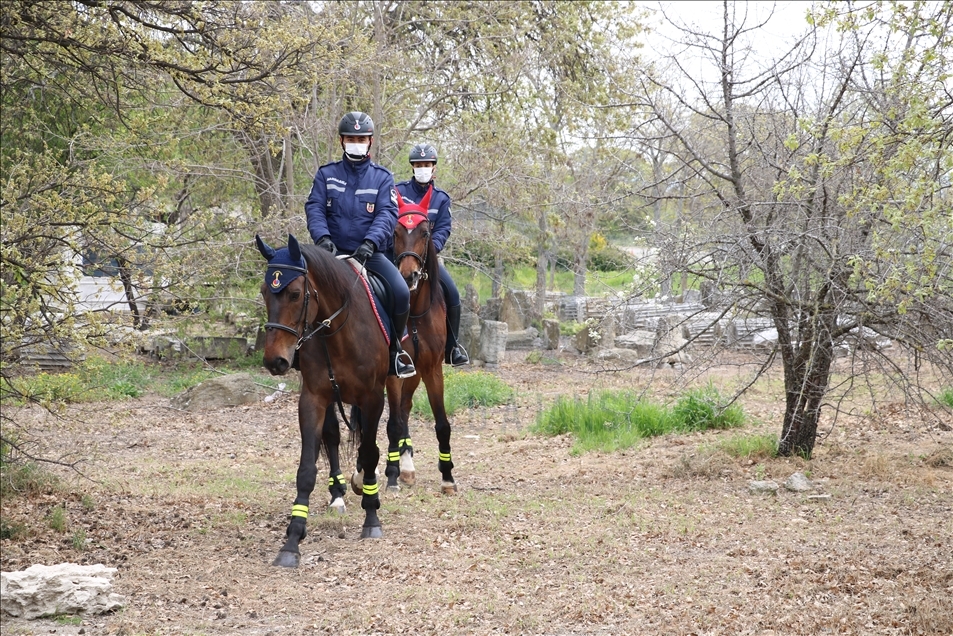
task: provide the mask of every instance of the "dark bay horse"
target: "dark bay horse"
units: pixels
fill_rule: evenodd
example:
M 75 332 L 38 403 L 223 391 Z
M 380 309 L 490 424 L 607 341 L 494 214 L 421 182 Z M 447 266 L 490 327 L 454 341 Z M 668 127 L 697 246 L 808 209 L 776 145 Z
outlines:
M 446 307 L 439 279 L 437 254 L 432 240 L 427 212 L 431 190 L 419 204 L 406 203 L 397 193 L 399 214 L 394 236 L 395 263 L 410 288 L 410 315 L 407 326 L 410 343 L 405 343 L 404 348 L 413 358 L 418 374 L 399 383 L 388 377 L 387 393 L 390 414 L 387 424 L 389 445 L 385 472 L 388 490 L 399 489 L 398 478 L 409 486 L 415 482 L 412 444 L 409 432 L 409 417 L 414 394 L 422 380 L 425 384 L 429 401 L 434 417 L 439 456 L 438 468 L 442 475 L 441 491 L 448 495 L 458 491 L 452 473 L 453 466 L 450 447 L 451 426 L 445 411 L 443 367 L 446 338 Z
M 377 314 L 367 295 L 363 282 L 353 268 L 324 250 L 311 245 L 301 245 L 289 234 L 288 246 L 275 251 L 256 236 L 257 247 L 269 263 L 261 291 L 267 311 L 264 365 L 273 375 L 282 375 L 290 369 L 297 352 L 302 379 L 298 411 L 301 451 L 296 479 L 297 495 L 294 501 L 285 542 L 273 564 L 295 568 L 300 560 L 299 543 L 305 538 L 309 499 L 315 485 L 317 472 L 316 462 L 322 441 L 331 467 L 329 482 L 333 508 L 343 511 L 346 483 L 340 470 L 338 451 L 340 432 L 334 412 L 335 404 L 344 411 L 342 403 L 352 404 L 350 425 L 358 447 L 358 465 L 376 468 L 380 455 L 376 440 L 379 422 L 384 406 L 384 388 L 388 370 L 388 345 Z M 382 533 L 378 512 L 380 505 L 375 469 L 363 472 L 361 495 L 365 518 L 361 538 L 380 538 Z

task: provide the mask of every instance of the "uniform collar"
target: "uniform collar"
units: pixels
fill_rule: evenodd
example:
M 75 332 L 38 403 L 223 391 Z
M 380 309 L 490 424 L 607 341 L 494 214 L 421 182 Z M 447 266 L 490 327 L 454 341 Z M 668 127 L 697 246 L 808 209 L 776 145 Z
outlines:
M 425 195 L 427 191 L 433 184 L 433 180 L 426 184 L 421 184 L 415 179 L 411 176 L 410 182 L 413 190 L 419 201 L 421 196 L 422 197 Z M 434 187 L 435 191 L 436 189 L 435 185 Z
M 346 171 L 355 173 L 359 177 L 363 176 L 371 163 L 370 156 L 359 162 L 353 162 L 343 155 L 342 156 L 342 161 Z

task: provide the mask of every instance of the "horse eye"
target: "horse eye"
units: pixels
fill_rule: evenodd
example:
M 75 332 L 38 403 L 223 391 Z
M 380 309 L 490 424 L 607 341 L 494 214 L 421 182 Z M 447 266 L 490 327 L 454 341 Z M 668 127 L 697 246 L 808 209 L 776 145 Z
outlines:
M 293 291 L 291 295 L 291 301 L 295 301 L 299 299 L 301 295 L 299 291 Z

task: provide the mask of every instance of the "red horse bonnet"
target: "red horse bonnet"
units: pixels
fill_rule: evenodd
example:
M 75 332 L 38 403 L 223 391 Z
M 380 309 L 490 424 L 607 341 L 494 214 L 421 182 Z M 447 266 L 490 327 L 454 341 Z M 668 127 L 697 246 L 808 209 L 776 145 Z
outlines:
M 419 204 L 411 202 L 405 202 L 399 191 L 397 192 L 398 206 L 398 222 L 409 230 L 413 230 L 423 222 L 429 220 L 428 209 L 431 198 L 432 190 L 432 185 Z

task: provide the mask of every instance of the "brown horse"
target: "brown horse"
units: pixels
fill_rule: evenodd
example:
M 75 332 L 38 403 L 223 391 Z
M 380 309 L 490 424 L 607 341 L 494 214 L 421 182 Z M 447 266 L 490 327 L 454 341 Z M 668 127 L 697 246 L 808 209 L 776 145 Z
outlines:
M 413 396 L 421 381 L 425 384 L 429 401 L 434 417 L 439 456 L 438 469 L 442 475 L 441 490 L 448 495 L 458 490 L 452 474 L 453 466 L 450 447 L 451 427 L 445 411 L 443 367 L 447 334 L 445 301 L 439 279 L 439 263 L 431 236 L 427 210 L 431 190 L 419 204 L 405 203 L 398 192 L 399 215 L 394 235 L 395 264 L 410 288 L 410 314 L 407 327 L 410 344 L 403 347 L 412 355 L 417 374 L 400 382 L 388 378 L 387 392 L 390 413 L 387 425 L 389 445 L 385 472 L 388 490 L 399 489 L 398 478 L 409 486 L 415 482 L 412 444 L 409 432 L 409 416 L 413 401 Z
M 269 263 L 261 290 L 267 311 L 264 365 L 273 375 L 284 375 L 291 367 L 297 352 L 302 379 L 298 411 L 301 451 L 296 480 L 297 491 L 284 544 L 273 565 L 296 567 L 300 560 L 299 543 L 305 538 L 309 499 L 315 485 L 317 472 L 316 462 L 322 440 L 331 466 L 330 485 L 332 508 L 342 511 L 346 484 L 339 467 L 338 448 L 340 433 L 334 413 L 335 404 L 343 411 L 343 403 L 352 404 L 350 427 L 358 445 L 358 465 L 376 468 L 380 455 L 376 442 L 378 426 L 384 405 L 384 386 L 388 371 L 388 344 L 376 312 L 368 298 L 363 282 L 353 268 L 324 250 L 310 245 L 302 246 L 290 235 L 287 247 L 275 251 L 256 236 L 257 247 Z M 362 508 L 366 511 L 361 538 L 380 538 L 382 533 L 378 512 L 380 505 L 375 470 L 365 470 L 362 481 Z

